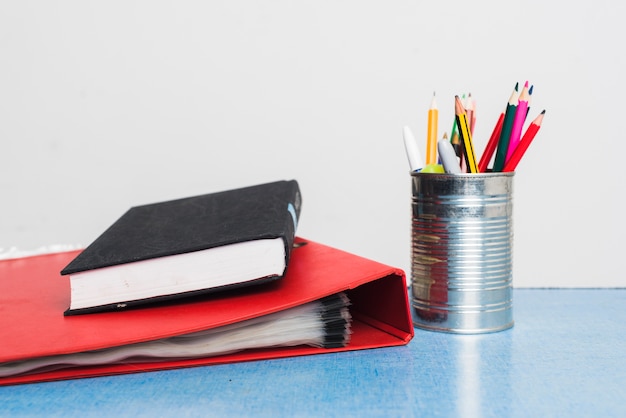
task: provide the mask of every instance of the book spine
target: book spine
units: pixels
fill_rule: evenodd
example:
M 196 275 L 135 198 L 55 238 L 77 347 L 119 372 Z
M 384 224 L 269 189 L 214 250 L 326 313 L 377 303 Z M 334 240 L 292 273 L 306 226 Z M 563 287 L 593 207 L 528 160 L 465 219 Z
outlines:
M 302 196 L 297 181 L 291 180 L 290 182 L 292 186 L 287 199 L 287 208 L 288 216 L 291 218 L 292 222 L 287 223 L 285 234 L 283 238 L 285 242 L 285 270 L 283 273 L 284 276 L 288 267 L 292 249 L 293 249 L 296 232 L 300 217 L 302 202 Z

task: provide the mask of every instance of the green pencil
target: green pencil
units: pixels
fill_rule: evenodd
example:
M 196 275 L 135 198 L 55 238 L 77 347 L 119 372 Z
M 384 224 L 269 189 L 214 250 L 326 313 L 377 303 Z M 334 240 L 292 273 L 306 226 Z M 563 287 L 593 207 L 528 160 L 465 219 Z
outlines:
M 499 139 L 493 169 L 494 172 L 501 172 L 506 162 L 506 157 L 508 150 L 512 127 L 513 124 L 518 103 L 519 94 L 518 89 L 518 83 L 516 83 L 515 88 L 512 93 L 508 102 L 502 128 Z

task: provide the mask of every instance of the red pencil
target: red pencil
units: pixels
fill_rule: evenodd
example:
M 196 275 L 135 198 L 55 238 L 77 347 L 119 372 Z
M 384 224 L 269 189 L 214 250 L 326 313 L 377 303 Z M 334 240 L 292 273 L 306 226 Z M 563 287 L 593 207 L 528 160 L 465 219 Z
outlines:
M 503 111 L 500 116 L 495 126 L 490 138 L 482 155 L 479 164 L 478 168 L 479 172 L 486 172 L 488 165 L 492 158 L 497 146 L 503 124 L 505 114 Z
M 523 136 L 520 142 L 515 149 L 509 160 L 508 160 L 503 168 L 502 172 L 507 172 L 514 171 L 521 159 L 539 130 L 541 126 L 543 118 L 545 114 L 545 110 L 543 110 L 533 121 L 529 126 Z

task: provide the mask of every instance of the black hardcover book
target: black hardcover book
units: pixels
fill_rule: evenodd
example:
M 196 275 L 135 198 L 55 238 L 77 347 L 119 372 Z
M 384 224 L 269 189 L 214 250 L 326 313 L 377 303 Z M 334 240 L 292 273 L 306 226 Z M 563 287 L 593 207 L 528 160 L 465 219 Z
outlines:
M 134 207 L 129 210 L 63 269 L 60 274 L 70 276 L 71 290 L 71 302 L 66 315 L 126 307 L 131 305 L 254 284 L 280 278 L 286 273 L 301 207 L 301 197 L 298 183 L 294 180 L 268 183 L 209 194 Z

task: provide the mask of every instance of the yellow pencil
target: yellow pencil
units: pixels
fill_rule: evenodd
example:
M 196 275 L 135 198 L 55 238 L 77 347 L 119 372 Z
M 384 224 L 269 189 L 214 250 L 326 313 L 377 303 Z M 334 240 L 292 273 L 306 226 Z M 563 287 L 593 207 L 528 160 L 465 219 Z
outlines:
M 426 165 L 433 164 L 437 164 L 437 157 L 438 115 L 438 110 L 435 99 L 435 93 L 433 93 L 433 97 L 431 103 L 428 113 L 427 139 L 426 154 Z
M 455 111 L 459 134 L 463 145 L 464 151 L 463 155 L 464 155 L 467 167 L 469 173 L 478 173 L 478 172 L 471 134 L 467 118 L 467 114 L 458 95 L 455 98 Z

